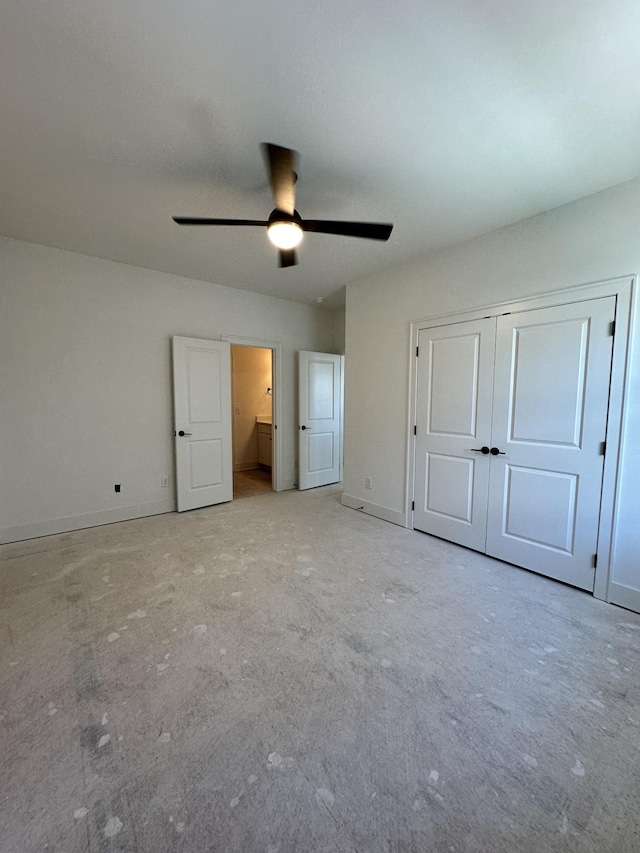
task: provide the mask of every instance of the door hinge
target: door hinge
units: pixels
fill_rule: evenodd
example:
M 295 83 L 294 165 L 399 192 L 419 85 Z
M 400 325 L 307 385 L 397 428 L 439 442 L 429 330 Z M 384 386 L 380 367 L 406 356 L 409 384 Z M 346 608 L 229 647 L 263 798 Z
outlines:
M 606 441 L 602 441 L 600 445 L 600 454 L 603 456 L 605 456 L 606 452 Z
M 412 501 L 411 510 L 414 511 L 415 511 L 415 501 Z
M 610 336 L 614 336 L 615 334 L 615 330 L 616 322 L 614 319 L 610 324 L 609 330 Z
M 416 357 L 419 357 L 419 346 L 417 346 L 416 349 Z
M 414 425 L 414 436 L 417 435 L 417 425 Z
M 594 569 L 597 568 L 597 554 L 594 554 L 593 557 L 592 561 L 592 565 Z

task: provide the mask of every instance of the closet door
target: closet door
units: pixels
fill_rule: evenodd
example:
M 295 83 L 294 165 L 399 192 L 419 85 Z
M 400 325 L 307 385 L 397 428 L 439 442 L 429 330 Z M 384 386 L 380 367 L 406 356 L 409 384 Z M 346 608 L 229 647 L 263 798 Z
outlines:
M 602 443 L 605 439 L 612 349 L 611 323 L 615 313 L 614 297 L 497 317 L 494 397 L 491 446 L 501 454 L 491 457 L 486 553 L 592 592 L 595 575 L 593 557 L 596 552 L 603 466 Z
M 485 551 L 490 454 L 488 446 L 490 441 L 496 319 L 490 318 L 420 330 L 418 360 L 414 528 L 480 551 Z

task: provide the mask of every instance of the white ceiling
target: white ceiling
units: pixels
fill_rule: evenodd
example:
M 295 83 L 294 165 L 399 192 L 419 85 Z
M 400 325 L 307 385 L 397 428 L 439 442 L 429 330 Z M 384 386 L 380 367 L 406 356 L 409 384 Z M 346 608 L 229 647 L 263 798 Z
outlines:
M 476 235 L 624 181 L 640 174 L 640 4 L 635 0 L 296 0 L 2 0 L 0 11 L 0 234 L 203 280 L 302 301 L 326 296 L 328 305 L 337 304 L 342 284 L 379 268 Z M 171 214 L 265 219 L 273 206 L 258 144 L 264 140 L 295 148 L 300 154 L 297 206 L 303 217 L 393 222 L 396 226 L 388 244 L 315 234 L 306 235 L 296 268 L 278 270 L 275 252 L 261 229 L 183 228 L 172 223 Z

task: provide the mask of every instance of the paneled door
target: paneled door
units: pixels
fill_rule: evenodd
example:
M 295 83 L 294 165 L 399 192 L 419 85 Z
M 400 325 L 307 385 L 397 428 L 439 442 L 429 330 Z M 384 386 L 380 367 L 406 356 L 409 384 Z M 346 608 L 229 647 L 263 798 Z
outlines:
M 612 349 L 611 325 L 615 315 L 615 297 L 605 298 L 419 330 L 414 527 L 584 589 L 593 591 L 607 418 Z
M 304 351 L 300 351 L 298 367 L 299 420 L 298 424 L 299 446 L 299 490 L 340 482 L 341 434 L 341 355 Z
M 503 316 L 497 319 L 496 358 L 491 445 L 500 452 L 491 461 L 486 553 L 587 590 L 593 591 L 599 519 L 612 352 L 611 324 L 615 315 L 615 296 L 578 303 Z
M 414 527 L 476 550 L 485 551 L 489 478 L 488 445 L 483 455 L 481 448 L 491 436 L 491 410 L 496 318 L 486 319 L 420 330 L 419 342 L 417 414 L 415 453 L 415 498 Z
M 196 339 L 174 336 L 173 341 L 173 362 L 177 496 L 178 512 L 232 500 L 233 495 L 230 358 L 230 346 L 228 342 Z

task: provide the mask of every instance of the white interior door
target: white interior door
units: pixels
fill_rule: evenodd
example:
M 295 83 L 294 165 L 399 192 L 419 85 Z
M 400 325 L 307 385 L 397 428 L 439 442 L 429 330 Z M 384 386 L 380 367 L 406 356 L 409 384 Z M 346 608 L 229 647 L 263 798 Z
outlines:
M 341 427 L 341 355 L 300 351 L 298 368 L 299 414 L 298 432 L 299 438 L 299 490 L 340 482 L 340 461 L 342 440 Z
M 230 346 L 229 342 L 204 340 L 175 336 L 173 340 L 173 362 L 177 497 L 178 512 L 232 500 L 233 496 L 230 358 Z
M 419 330 L 417 415 L 415 452 L 415 497 L 414 528 L 477 550 L 485 550 L 490 459 L 488 443 L 491 435 L 491 410 L 496 318 L 486 319 Z
M 606 432 L 612 348 L 611 323 L 615 315 L 615 297 L 498 317 L 497 329 L 492 444 L 501 453 L 491 458 L 487 544 L 486 553 L 584 589 L 593 590 L 603 468 L 603 444 Z

